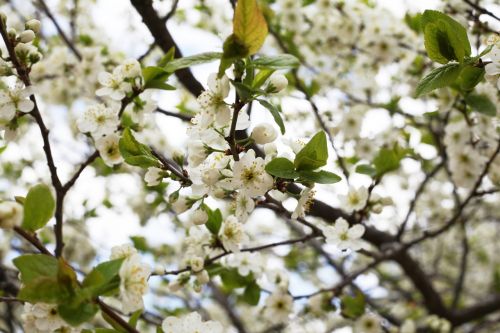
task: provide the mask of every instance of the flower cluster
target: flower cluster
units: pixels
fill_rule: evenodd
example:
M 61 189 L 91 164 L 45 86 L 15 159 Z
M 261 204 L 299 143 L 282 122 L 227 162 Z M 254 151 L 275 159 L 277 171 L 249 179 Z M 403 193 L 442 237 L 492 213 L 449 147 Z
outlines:
M 141 257 L 131 245 L 127 244 L 121 246 L 117 246 L 112 249 L 111 259 L 124 259 L 119 272 L 120 280 L 120 293 L 119 297 L 122 305 L 122 310 L 126 313 L 131 313 L 144 308 L 143 297 L 148 290 L 148 279 L 151 273 L 151 270 L 149 266 L 141 261 Z

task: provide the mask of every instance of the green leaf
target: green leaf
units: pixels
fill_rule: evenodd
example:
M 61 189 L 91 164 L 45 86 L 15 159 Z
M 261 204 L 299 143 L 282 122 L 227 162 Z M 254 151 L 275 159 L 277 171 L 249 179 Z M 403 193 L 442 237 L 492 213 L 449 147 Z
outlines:
M 416 93 L 417 97 L 430 92 L 436 89 L 451 85 L 457 80 L 462 69 L 461 65 L 457 63 L 450 63 L 443 66 L 437 68 L 433 70 L 425 77 L 419 82 L 416 89 Z
M 302 170 L 304 171 L 299 171 L 300 179 L 301 180 L 306 180 L 304 181 L 322 184 L 331 184 L 339 182 L 342 178 L 339 176 L 333 173 L 326 171 L 322 170 L 316 172 L 308 170 Z
M 137 327 L 137 323 L 139 319 L 143 312 L 142 308 L 141 310 L 138 310 L 131 315 L 129 320 L 128 322 L 131 327 L 135 328 Z
M 63 304 L 59 305 L 58 310 L 60 317 L 64 319 L 67 323 L 73 326 L 77 326 L 88 321 L 92 319 L 99 310 L 99 306 L 89 301 L 73 304 Z
M 175 46 L 172 46 L 168 51 L 160 60 L 158 63 L 158 67 L 164 68 L 167 64 L 173 60 L 174 60 L 175 56 Z
M 160 163 L 154 155 L 149 147 L 137 141 L 133 135 L 130 128 L 126 128 L 123 132 L 123 134 L 119 142 L 119 148 L 122 155 L 126 163 L 144 168 L 153 167 L 160 167 Z
M 143 68 L 142 72 L 144 79 L 145 83 L 144 88 L 146 89 L 151 88 L 165 90 L 175 90 L 175 87 L 167 84 L 166 82 L 171 74 L 171 73 L 163 68 L 155 66 L 152 66 Z
M 220 229 L 222 224 L 223 218 L 220 209 L 216 209 L 215 211 L 211 210 L 207 205 L 203 204 L 202 209 L 207 213 L 208 217 L 208 219 L 205 225 L 210 232 L 215 235 L 218 235 Z
M 252 88 L 260 88 L 275 71 L 276 70 L 268 69 L 261 69 L 253 79 Z
M 33 232 L 42 228 L 47 224 L 54 214 L 55 206 L 55 201 L 49 188 L 49 187 L 43 184 L 38 184 L 30 189 L 26 197 L 24 205 L 24 219 L 22 224 L 22 228 Z
M 62 301 L 67 299 L 70 295 L 67 289 L 61 286 L 58 281 L 56 277 L 41 276 L 37 278 L 22 286 L 17 296 L 20 299 L 32 303 L 42 302 L 47 303 L 58 303 Z
M 246 286 L 255 281 L 251 273 L 247 276 L 243 276 L 239 274 L 236 268 L 232 268 L 230 269 L 226 269 L 220 273 L 220 276 L 225 288 L 228 290 L 232 290 L 238 288 L 246 287 Z
M 146 238 L 142 236 L 130 236 L 131 241 L 132 241 L 135 248 L 139 250 L 144 252 L 149 250 L 149 247 Z
M 348 295 L 344 295 L 341 299 L 341 314 L 346 317 L 352 319 L 360 318 L 359 317 L 364 314 L 365 310 L 366 303 L 364 295 L 361 292 L 357 291 L 354 297 Z
M 373 167 L 369 165 L 363 164 L 362 165 L 358 165 L 355 170 L 358 173 L 368 175 L 373 177 L 374 176 L 377 174 L 377 170 Z
M 290 69 L 297 68 L 300 64 L 299 59 L 292 55 L 288 54 L 281 54 L 277 56 L 263 56 L 253 60 L 252 64 L 256 67 L 259 68 L 272 69 L 276 70 L 285 69 Z
M 254 94 L 255 94 L 255 90 L 241 82 L 239 82 L 232 80 L 231 82 L 235 88 L 239 96 L 243 102 L 244 102 L 248 101 L 252 99 Z
M 483 80 L 485 72 L 484 68 L 477 67 L 473 66 L 467 66 L 463 68 L 457 81 L 461 90 L 467 92 L 471 91 L 478 84 Z
M 82 285 L 92 296 L 108 295 L 119 287 L 120 279 L 118 274 L 124 259 L 120 258 L 115 260 L 104 262 L 96 266 L 85 278 Z
M 281 134 L 285 134 L 286 129 L 282 118 L 280 112 L 278 108 L 272 104 L 264 100 L 260 99 L 259 98 L 259 103 L 270 111 L 276 123 L 280 128 Z
M 258 5 L 256 0 L 239 0 L 236 5 L 233 23 L 233 31 L 234 35 L 248 50 L 248 55 L 253 55 L 260 49 L 264 42 L 268 32 L 268 29 L 266 21 Z
M 180 69 L 186 68 L 197 65 L 211 62 L 219 59 L 222 57 L 222 53 L 218 52 L 208 52 L 195 55 L 172 60 L 165 65 L 164 68 L 167 72 L 172 73 Z
M 496 116 L 497 112 L 497 108 L 495 104 L 491 101 L 487 95 L 483 94 L 470 94 L 465 97 L 466 103 L 475 111 L 492 117 Z
M 27 254 L 18 257 L 13 260 L 13 264 L 17 267 L 21 274 L 21 282 L 25 284 L 29 283 L 39 277 L 48 277 L 57 278 L 58 270 L 58 260 L 51 256 L 43 254 Z
M 245 287 L 243 295 L 242 294 L 241 299 L 245 302 L 250 305 L 255 306 L 259 303 L 261 292 L 261 290 L 258 284 L 254 281 L 253 282 L 249 284 Z
M 274 158 L 267 164 L 265 168 L 266 172 L 276 177 L 287 179 L 295 179 L 300 175 L 295 170 L 294 163 L 286 158 Z
M 312 137 L 312 138 L 297 154 L 294 161 L 295 169 L 299 171 L 302 170 L 314 170 L 327 164 L 328 152 L 327 144 L 326 135 L 324 131 L 320 131 Z
M 373 163 L 377 172 L 377 175 L 380 176 L 388 172 L 393 171 L 399 168 L 401 159 L 406 155 L 406 151 L 397 146 L 396 146 L 391 149 L 389 148 L 382 148 L 374 159 Z
M 425 42 L 425 46 L 429 56 L 433 60 L 444 64 L 451 60 L 455 60 L 462 62 L 466 56 L 470 56 L 471 52 L 471 48 L 466 29 L 461 24 L 445 14 L 438 11 L 430 10 L 426 10 L 421 17 L 421 27 L 424 32 Z

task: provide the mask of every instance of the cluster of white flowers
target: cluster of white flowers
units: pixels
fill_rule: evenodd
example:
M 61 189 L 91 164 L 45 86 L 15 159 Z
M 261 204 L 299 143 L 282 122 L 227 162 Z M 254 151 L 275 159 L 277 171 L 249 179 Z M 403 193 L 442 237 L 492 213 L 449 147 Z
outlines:
M 144 308 L 143 296 L 148 290 L 148 279 L 151 273 L 151 268 L 146 264 L 141 261 L 141 258 L 137 251 L 133 246 L 128 244 L 114 247 L 113 246 L 110 259 L 114 260 L 116 259 L 125 258 L 119 271 L 120 281 L 120 293 L 119 297 L 121 302 L 123 312 L 130 313 Z
M 80 132 L 90 134 L 94 140 L 96 148 L 104 161 L 107 165 L 112 166 L 122 163 L 123 159 L 119 150 L 119 142 L 120 136 L 116 133 L 119 127 L 120 121 L 119 117 L 121 105 L 118 102 L 134 92 L 140 93 L 143 85 L 143 81 L 140 63 L 134 59 L 130 59 L 114 69 L 112 74 L 105 72 L 99 73 L 99 81 L 103 87 L 97 90 L 96 94 L 102 97 L 109 96 L 112 100 L 106 104 L 105 103 L 92 105 L 86 109 L 77 121 L 77 125 Z M 148 114 L 156 108 L 156 104 L 152 101 L 149 94 L 144 94 L 145 102 L 139 96 L 133 103 L 128 105 L 128 112 L 133 120 L 142 121 L 145 114 Z
M 224 332 L 224 328 L 219 322 L 213 321 L 203 321 L 200 315 L 196 312 L 192 312 L 180 318 L 172 316 L 168 317 L 164 320 L 162 324 L 162 328 L 163 332 L 168 333 L 195 333 L 199 332 L 222 333 Z
M 25 303 L 24 307 L 24 311 L 22 315 L 23 325 L 24 331 L 27 333 L 44 333 L 61 332 L 76 333 L 81 332 L 81 329 L 70 326 L 58 315 L 57 304 L 36 303 L 36 304 Z

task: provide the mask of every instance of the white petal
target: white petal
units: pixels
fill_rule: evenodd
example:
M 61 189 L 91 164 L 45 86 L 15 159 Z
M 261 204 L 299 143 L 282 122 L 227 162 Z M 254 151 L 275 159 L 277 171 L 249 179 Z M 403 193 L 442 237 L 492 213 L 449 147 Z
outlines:
M 18 108 L 21 112 L 25 112 L 26 113 L 32 111 L 34 107 L 34 103 L 30 100 L 23 100 L 18 103 Z
M 353 226 L 347 232 L 350 239 L 359 239 L 363 235 L 365 231 L 365 227 L 363 225 L 357 224 Z
M 340 218 L 336 220 L 334 227 L 336 232 L 341 232 L 341 233 L 345 232 L 349 229 L 349 225 L 347 221 L 345 219 L 341 218 Z

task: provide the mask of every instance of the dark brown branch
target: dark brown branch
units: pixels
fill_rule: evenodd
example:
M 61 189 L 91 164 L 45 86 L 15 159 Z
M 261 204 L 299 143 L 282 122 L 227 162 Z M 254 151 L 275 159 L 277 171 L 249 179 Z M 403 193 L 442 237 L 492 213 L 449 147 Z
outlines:
M 164 115 L 178 118 L 184 121 L 188 121 L 189 123 L 193 117 L 189 115 L 184 114 L 177 112 L 173 112 L 161 109 L 162 108 L 157 108 L 155 111 Z
M 157 45 L 166 53 L 173 47 L 175 47 L 175 58 L 181 58 L 182 54 L 167 28 L 165 22 L 158 15 L 153 7 L 152 0 L 131 0 L 132 4 L 142 18 L 143 21 L 150 31 Z M 204 88 L 197 80 L 189 69 L 185 68 L 177 71 L 176 75 L 181 83 L 186 87 L 186 89 L 196 96 L 200 95 Z
M 44 0 L 37 0 L 40 5 L 42 9 L 52 22 L 54 25 L 58 33 L 64 42 L 76 57 L 80 60 L 82 59 L 82 56 L 73 43 L 68 37 L 62 29 L 57 21 L 55 17 L 47 5 Z

